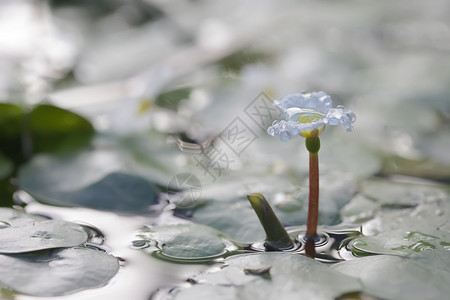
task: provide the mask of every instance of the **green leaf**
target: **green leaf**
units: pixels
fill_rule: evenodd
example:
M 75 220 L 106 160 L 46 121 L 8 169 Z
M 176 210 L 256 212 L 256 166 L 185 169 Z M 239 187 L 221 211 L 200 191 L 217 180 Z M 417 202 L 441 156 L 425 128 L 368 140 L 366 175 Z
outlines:
M 13 163 L 8 158 L 4 156 L 0 153 L 0 180 L 5 178 L 10 175 L 13 169 Z
M 37 222 L 47 220 L 46 218 L 35 215 L 24 213 L 26 212 L 19 211 L 15 209 L 9 208 L 0 207 L 0 228 L 6 228 L 12 226 L 20 226 L 28 224 L 33 222 Z
M 180 87 L 182 88 L 178 88 L 159 94 L 158 96 L 155 100 L 155 104 L 161 107 L 167 108 L 173 110 L 177 110 L 177 108 L 180 102 L 189 98 L 192 88 L 188 87 Z
M 259 222 L 257 217 L 246 199 L 243 198 L 236 201 L 228 201 L 224 202 L 220 201 L 209 201 L 204 205 L 199 207 L 194 211 L 193 218 L 194 222 L 212 227 L 226 234 L 236 242 L 250 244 L 256 242 L 265 240 L 265 234 Z
M 57 201 L 52 204 L 63 205 L 67 204 L 84 207 L 102 210 L 133 213 L 134 212 L 143 212 L 149 209 L 150 206 L 158 203 L 158 189 L 147 181 L 139 177 L 133 175 L 121 173 L 111 173 L 99 181 L 82 189 L 75 191 L 66 193 L 62 193 L 56 197 Z
M 450 245 L 450 225 L 448 222 L 450 215 L 450 203 L 447 201 L 438 201 L 436 202 L 424 203 L 414 208 L 407 209 L 382 211 L 372 220 L 363 224 L 362 231 L 366 236 L 359 237 L 352 241 L 351 245 L 354 249 L 368 253 L 381 254 L 392 254 L 405 256 L 417 253 L 424 255 L 428 255 L 434 251 L 445 248 Z
M 151 183 L 140 177 L 119 171 L 127 168 L 117 153 L 105 151 L 94 151 L 92 152 L 83 152 L 76 154 L 66 154 L 49 156 L 45 155 L 36 156 L 32 161 L 19 170 L 19 179 L 21 188 L 25 190 L 42 202 L 62 206 L 74 206 L 85 207 L 102 210 L 132 213 L 145 211 L 152 205 L 158 203 L 159 190 Z
M 406 229 L 395 230 L 389 231 L 385 231 L 375 236 L 366 236 L 358 238 L 352 242 L 352 247 L 360 251 L 371 253 L 380 254 L 407 255 L 416 252 L 416 253 L 427 252 L 441 247 L 441 243 L 450 243 L 450 233 L 434 231 L 429 229 L 424 228 L 420 231 L 410 231 Z
M 72 150 L 88 144 L 94 132 L 94 129 L 90 122 L 84 118 L 72 112 L 50 105 L 39 105 L 32 110 L 28 116 L 34 150 L 37 152 L 44 152 L 48 151 L 52 152 L 60 150 Z
M 20 136 L 23 124 L 23 120 L 22 120 L 24 112 L 20 106 L 8 103 L 0 103 L 0 138 L 7 138 L 16 137 Z
M 294 244 L 283 226 L 273 211 L 271 207 L 267 201 L 262 194 L 257 193 L 253 193 L 248 195 L 247 197 L 250 202 L 260 221 L 263 227 L 266 234 L 266 242 L 270 245 L 275 248 L 282 249 L 290 249 L 294 247 Z
M 77 246 L 87 241 L 88 235 L 82 226 L 73 223 L 57 220 L 48 220 L 44 221 L 38 221 L 28 222 L 27 224 L 4 226 L 5 222 L 0 223 L 4 225 L 0 229 L 0 253 L 19 253 L 56 248 Z
M 221 233 L 209 227 L 196 224 L 179 224 L 173 225 L 160 226 L 144 229 L 137 235 L 141 238 L 156 244 L 157 252 L 161 256 L 175 261 L 204 260 L 210 260 L 225 254 L 228 248 L 232 245 L 230 241 L 221 235 Z
M 23 141 L 24 136 L 30 138 L 33 146 L 33 151 L 38 152 L 72 151 L 77 148 L 87 145 L 94 133 L 94 129 L 90 122 L 84 118 L 72 112 L 50 105 L 39 105 L 34 108 L 27 114 L 22 107 L 12 104 L 0 103 L 0 150 L 5 154 L 12 157 L 17 156 L 22 153 Z
M 357 280 L 331 269 L 327 266 L 304 256 L 292 253 L 258 253 L 234 256 L 227 258 L 224 262 L 226 267 L 195 276 L 192 278 L 199 283 L 189 287 L 175 289 L 170 299 L 176 300 L 197 299 L 216 299 L 216 295 L 229 295 L 225 299 L 333 299 L 342 294 L 359 290 L 361 286 Z M 270 276 L 256 276 L 247 270 L 270 270 Z
M 428 159 L 414 160 L 408 159 L 401 157 L 395 156 L 391 157 L 385 158 L 382 171 L 383 173 L 388 175 L 397 174 L 416 177 L 420 177 L 428 180 L 432 180 L 446 182 L 450 181 L 450 165 L 449 161 L 445 162 L 436 161 L 432 159 Z M 443 151 L 438 151 L 445 148 L 439 147 L 435 147 L 438 149 L 437 153 Z
M 450 278 L 450 272 L 438 269 L 432 268 L 409 259 L 393 256 L 379 255 L 359 258 L 354 260 L 341 262 L 331 266 L 332 269 L 360 280 L 363 286 L 363 290 L 369 294 L 382 299 L 414 300 L 431 299 L 446 299 L 450 293 L 450 286 L 447 279 Z
M 397 182 L 390 180 L 371 179 L 363 182 L 360 189 L 362 194 L 377 201 L 381 205 L 395 207 L 406 207 L 415 205 L 421 203 L 430 202 L 434 202 L 448 198 L 449 190 L 440 185 L 430 184 L 409 183 Z
M 98 287 L 105 285 L 117 272 L 119 268 L 118 259 L 101 251 L 85 248 L 67 248 L 69 249 L 35 252 L 23 254 L 5 255 L 0 255 L 0 284 L 21 293 L 36 296 L 46 297 L 63 295 L 86 289 Z
M 19 106 L 13 104 L 7 103 L 0 103 L 0 151 L 5 155 L 12 158 L 12 157 L 20 157 L 22 144 L 21 137 L 23 129 L 24 117 L 24 110 Z M 16 160 L 20 160 L 19 158 Z

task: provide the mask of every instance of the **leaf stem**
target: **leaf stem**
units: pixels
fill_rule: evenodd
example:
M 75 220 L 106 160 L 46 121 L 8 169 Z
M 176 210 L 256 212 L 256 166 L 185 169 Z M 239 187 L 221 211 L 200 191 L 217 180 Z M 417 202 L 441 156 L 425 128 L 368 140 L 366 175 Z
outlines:
M 266 234 L 266 242 L 273 248 L 282 250 L 294 248 L 294 243 L 287 232 L 273 211 L 270 205 L 261 193 L 253 193 L 246 196 L 250 202 L 252 207 L 256 213 L 263 227 Z

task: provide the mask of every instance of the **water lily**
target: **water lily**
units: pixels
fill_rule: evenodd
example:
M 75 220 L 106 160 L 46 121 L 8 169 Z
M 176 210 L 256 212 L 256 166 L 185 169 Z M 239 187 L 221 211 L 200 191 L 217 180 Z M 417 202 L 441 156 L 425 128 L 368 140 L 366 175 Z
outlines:
M 332 100 L 330 96 L 323 92 L 313 92 L 311 93 L 302 93 L 289 95 L 278 101 L 274 101 L 274 105 L 283 110 L 285 120 L 280 120 L 274 121 L 267 131 L 269 135 L 276 137 L 285 142 L 298 135 L 308 138 L 314 138 L 319 136 L 323 131 L 326 125 L 337 125 L 342 124 L 348 132 L 353 130 L 352 124 L 356 119 L 355 114 L 351 111 L 340 105 L 332 109 Z

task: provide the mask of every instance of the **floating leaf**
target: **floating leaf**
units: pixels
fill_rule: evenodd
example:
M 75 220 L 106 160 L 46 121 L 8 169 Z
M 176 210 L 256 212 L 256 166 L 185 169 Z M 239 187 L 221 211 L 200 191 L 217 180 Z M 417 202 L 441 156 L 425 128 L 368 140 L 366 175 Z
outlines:
M 181 87 L 159 94 L 155 100 L 155 104 L 161 107 L 162 107 L 173 110 L 177 110 L 177 108 L 179 104 L 182 100 L 186 100 L 189 98 L 189 94 L 191 93 L 192 88 L 186 87 Z
M 174 289 L 171 299 L 175 300 L 196 299 L 216 299 L 216 295 L 229 295 L 229 299 L 333 299 L 342 294 L 360 290 L 359 281 L 349 276 L 343 275 L 316 261 L 294 253 L 256 253 L 229 257 L 224 262 L 226 267 L 203 274 L 197 275 L 193 279 L 199 283 L 191 287 Z M 262 274 L 255 276 L 254 272 Z
M 393 256 L 379 255 L 359 258 L 354 260 L 341 262 L 331 266 L 332 269 L 360 280 L 363 286 L 363 291 L 382 299 L 404 299 L 412 300 L 416 299 L 420 300 L 425 299 L 446 299 L 450 293 L 450 286 L 447 281 L 450 276 L 448 271 L 432 268 L 409 259 Z
M 193 220 L 194 222 L 210 226 L 224 233 L 229 236 L 235 241 L 248 244 L 264 240 L 265 238 L 265 234 L 258 220 L 258 219 L 247 200 L 242 198 L 236 201 L 228 201 L 224 202 L 216 201 L 208 201 L 205 205 L 198 208 L 194 211 Z
M 12 137 L 19 136 L 21 132 L 22 124 L 22 118 L 24 113 L 22 108 L 17 105 L 9 103 L 0 103 L 0 136 L 3 138 L 7 137 L 11 138 Z
M 423 251 L 427 252 L 438 248 L 442 248 L 441 243 L 450 243 L 450 233 L 434 231 L 424 228 L 420 231 L 411 231 L 404 229 L 388 231 L 385 231 L 375 236 L 369 236 L 359 237 L 351 243 L 352 247 L 360 251 L 378 254 L 387 254 L 402 255 L 404 256 L 415 252 L 420 253 Z
M 413 160 L 400 157 L 389 157 L 385 159 L 382 172 L 388 175 L 396 174 L 416 177 L 420 177 L 429 180 L 434 180 L 438 181 L 447 182 L 450 180 L 450 162 L 441 162 L 433 160 Z M 444 147 L 440 146 L 433 149 L 443 149 L 448 147 L 446 146 Z M 442 151 L 435 151 L 438 152 L 442 153 Z
M 159 191 L 154 185 L 143 178 L 119 171 L 126 168 L 116 153 L 105 151 L 94 151 L 75 154 L 67 154 L 51 156 L 41 155 L 34 158 L 31 162 L 20 169 L 19 174 L 20 186 L 39 200 L 46 203 L 63 206 L 78 206 L 110 211 L 125 212 L 142 212 L 158 202 Z
M 57 220 L 46 220 L 44 221 L 35 221 L 19 225 L 13 225 L 2 228 L 0 226 L 0 253 L 20 253 L 54 248 L 78 246 L 83 243 L 89 238 L 82 226 L 73 223 Z
M 5 155 L 9 157 L 15 157 L 21 155 L 21 134 L 23 126 L 23 119 L 24 113 L 23 109 L 19 106 L 13 104 L 7 103 L 0 103 L 0 151 Z
M 8 176 L 12 172 L 13 166 L 12 162 L 6 157 L 4 156 L 0 153 L 0 180 L 3 179 Z
M 436 249 L 440 249 L 444 248 L 450 244 L 450 236 L 449 232 L 450 226 L 449 220 L 450 210 L 450 204 L 446 201 L 437 201 L 439 202 L 426 203 L 419 205 L 413 209 L 391 210 L 380 212 L 377 217 L 362 226 L 363 232 L 366 236 L 359 237 L 352 241 L 352 246 L 354 249 L 368 253 L 385 254 L 408 255 L 416 253 L 422 253 L 426 255 Z
M 64 193 L 54 198 L 59 201 L 51 203 L 63 205 L 66 204 L 103 210 L 122 212 L 142 212 L 158 202 L 158 190 L 151 184 L 147 181 L 139 177 L 128 174 L 120 173 L 111 173 L 99 181 L 85 188 L 72 192 Z
M 376 210 L 378 210 L 380 205 L 375 201 L 361 194 L 358 194 L 346 205 L 342 208 L 340 212 L 341 216 L 351 222 L 358 223 L 373 217 Z
M 71 150 L 87 145 L 94 132 L 93 126 L 84 118 L 74 113 L 55 106 L 47 105 L 39 105 L 32 110 L 28 116 L 34 150 L 38 152 L 61 150 Z
M 46 218 L 35 215 L 29 214 L 26 213 L 15 209 L 9 208 L 0 207 L 0 221 L 3 226 L 0 225 L 0 226 L 4 228 L 12 226 L 20 226 L 28 224 L 33 222 L 37 222 L 47 220 Z
M 6 155 L 15 156 L 21 152 L 23 133 L 28 134 L 33 144 L 33 150 L 37 152 L 64 150 L 72 150 L 87 145 L 94 132 L 93 126 L 84 118 L 74 113 L 55 106 L 47 105 L 39 105 L 34 108 L 27 114 L 23 108 L 17 105 L 11 104 L 0 103 L 0 139 L 1 149 Z
M 67 249 L 35 252 L 23 254 L 0 255 L 0 284 L 21 293 L 36 296 L 57 296 L 71 293 L 85 289 L 93 288 L 101 286 L 107 283 L 117 272 L 119 268 L 118 259 L 101 251 L 85 248 L 69 248 Z
M 441 247 L 435 250 L 431 251 L 425 251 L 418 253 L 411 253 L 408 257 L 419 263 L 426 265 L 427 267 L 439 269 L 449 272 L 450 268 L 450 243 L 441 241 L 440 244 Z
M 141 231 L 138 236 L 143 239 L 156 243 L 157 253 L 163 257 L 175 260 L 182 260 L 186 261 L 193 260 L 209 260 L 220 256 L 226 253 L 228 248 L 232 246 L 231 242 L 221 235 L 221 233 L 209 227 L 196 224 L 178 224 L 176 225 L 171 225 L 148 228 Z
M 376 179 L 364 181 L 361 186 L 361 193 L 370 198 L 375 200 L 382 205 L 386 206 L 403 207 L 412 206 L 420 203 L 429 202 L 434 202 L 449 198 L 449 191 L 442 186 L 429 184 L 407 183 Z

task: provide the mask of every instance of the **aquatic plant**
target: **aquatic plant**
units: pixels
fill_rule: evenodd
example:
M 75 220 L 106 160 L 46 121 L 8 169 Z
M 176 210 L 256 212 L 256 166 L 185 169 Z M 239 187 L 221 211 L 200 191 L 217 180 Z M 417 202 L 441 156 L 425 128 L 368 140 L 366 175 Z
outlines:
M 272 136 L 279 138 L 282 142 L 287 142 L 295 136 L 301 136 L 306 138 L 305 143 L 306 147 L 309 152 L 309 198 L 308 213 L 305 250 L 308 256 L 314 257 L 314 241 L 317 235 L 317 231 L 319 200 L 319 173 L 318 152 L 320 148 L 320 141 L 319 136 L 324 130 L 326 125 L 337 125 L 342 124 L 348 132 L 353 130 L 352 124 L 356 121 L 356 115 L 351 111 L 340 105 L 335 108 L 332 107 L 332 100 L 330 96 L 323 92 L 313 92 L 311 93 L 301 93 L 289 95 L 278 101 L 274 101 L 274 105 L 283 111 L 284 120 L 277 120 L 268 128 L 267 133 Z

